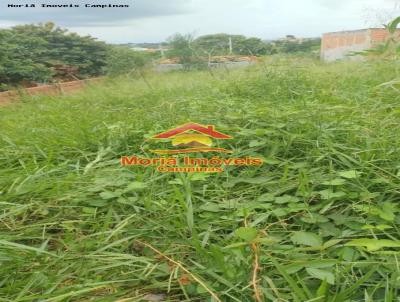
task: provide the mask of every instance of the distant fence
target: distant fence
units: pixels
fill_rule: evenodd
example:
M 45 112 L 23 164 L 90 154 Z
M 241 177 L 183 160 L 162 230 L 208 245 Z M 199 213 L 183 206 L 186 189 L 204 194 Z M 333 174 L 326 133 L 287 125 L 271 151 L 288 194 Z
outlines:
M 45 85 L 29 88 L 25 88 L 18 90 L 13 90 L 2 92 L 0 92 L 0 106 L 9 104 L 13 102 L 18 101 L 21 97 L 25 95 L 29 96 L 44 95 L 48 95 L 53 96 L 72 93 L 80 90 L 84 88 L 87 83 L 93 82 L 97 82 L 103 78 L 93 78 L 91 79 L 74 81 L 61 83 L 50 85 Z
M 49 95 L 52 96 L 67 94 L 80 90 L 84 88 L 87 83 L 96 82 L 104 78 L 93 78 L 91 79 L 81 80 L 61 83 L 50 85 L 44 85 L 36 87 L 28 88 L 22 88 L 18 90 L 13 90 L 2 92 L 0 92 L 0 106 L 7 105 L 13 102 L 17 101 L 23 96 Z M 232 69 L 236 68 L 245 67 L 256 63 L 253 61 L 241 61 L 237 62 L 213 63 L 208 64 L 210 68 L 223 68 Z M 175 70 L 179 70 L 183 69 L 183 64 L 160 64 L 155 66 L 155 72 L 166 72 Z
M 234 62 L 214 63 L 210 63 L 208 66 L 211 68 L 224 68 L 231 69 L 243 67 L 246 67 L 250 65 L 256 64 L 256 62 L 252 61 L 237 61 L 239 62 Z M 154 66 L 154 68 L 156 72 L 166 72 L 176 70 L 180 70 L 184 69 L 184 65 L 182 64 L 159 64 Z

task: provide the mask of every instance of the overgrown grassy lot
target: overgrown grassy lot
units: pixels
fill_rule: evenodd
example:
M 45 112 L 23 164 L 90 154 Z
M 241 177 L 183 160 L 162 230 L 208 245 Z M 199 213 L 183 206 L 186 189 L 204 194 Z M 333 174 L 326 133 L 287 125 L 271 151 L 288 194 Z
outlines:
M 179 73 L 159 75 L 148 74 L 145 79 L 109 79 L 73 96 L 28 98 L 22 104 L 0 108 L 0 301 L 311 301 L 400 301 L 400 206 L 400 94 L 397 85 L 381 85 L 399 77 L 395 62 L 338 63 L 327 65 L 304 59 L 276 59 L 245 70 Z M 227 167 L 222 174 L 184 174 L 158 173 L 154 168 L 121 167 L 119 160 L 122 155 L 156 156 L 148 151 L 155 145 L 148 137 L 189 121 L 204 124 L 216 125 L 217 129 L 235 137 L 222 146 L 234 150 L 234 157 L 259 156 L 266 162 L 260 167 Z

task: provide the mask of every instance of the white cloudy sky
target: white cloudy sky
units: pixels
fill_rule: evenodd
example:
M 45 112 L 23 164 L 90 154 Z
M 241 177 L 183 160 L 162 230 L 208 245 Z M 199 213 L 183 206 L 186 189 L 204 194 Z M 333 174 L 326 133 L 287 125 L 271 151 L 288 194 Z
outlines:
M 190 33 L 197 35 L 224 32 L 234 34 L 241 34 L 268 39 L 278 38 L 290 34 L 303 37 L 310 37 L 319 36 L 324 32 L 365 28 L 378 25 L 388 15 L 400 14 L 399 0 L 22 0 L 0 0 L 0 27 L 9 27 L 17 24 L 52 21 L 59 25 L 82 34 L 89 34 L 103 40 L 114 43 L 131 42 L 155 42 L 162 41 L 172 34 L 177 33 Z M 130 4 L 130 8 L 126 9 L 116 8 L 34 8 L 7 8 L 8 3 L 29 3 L 68 4 L 72 3 L 87 4 Z

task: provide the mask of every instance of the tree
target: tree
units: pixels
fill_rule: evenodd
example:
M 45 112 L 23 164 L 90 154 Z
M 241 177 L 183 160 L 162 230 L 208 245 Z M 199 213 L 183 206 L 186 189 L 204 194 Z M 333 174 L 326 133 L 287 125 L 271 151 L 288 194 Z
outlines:
M 237 55 L 265 55 L 267 52 L 267 48 L 265 43 L 261 39 L 252 37 L 248 38 L 242 35 L 232 35 L 221 33 L 222 34 L 217 34 L 201 36 L 194 40 L 193 44 L 195 48 L 199 50 L 199 51 L 208 55 L 230 55 L 230 40 L 232 43 L 232 54 Z
M 67 67 L 76 70 L 74 76 L 80 78 L 96 76 L 103 74 L 106 64 L 107 54 L 109 46 L 89 36 L 83 37 L 60 28 L 49 22 L 49 23 L 34 25 L 21 25 L 5 30 L 0 30 L 0 83 L 2 86 L 19 84 L 24 81 L 39 82 L 46 82 L 60 75 L 60 66 L 63 70 Z
M 54 23 L 48 21 L 48 23 L 36 25 L 23 25 L 12 28 L 12 32 L 42 39 L 47 42 L 46 52 L 38 58 L 43 63 L 50 68 L 62 65 L 67 65 L 79 68 L 78 76 L 84 77 L 95 76 L 101 74 L 106 64 L 108 47 L 104 42 L 100 42 L 89 36 L 82 37 L 75 33 L 69 33 L 67 30 L 56 27 Z
M 233 42 L 233 48 L 234 52 L 235 52 L 242 55 L 256 55 L 254 56 L 265 55 L 267 52 L 267 47 L 266 45 L 261 39 L 252 37 L 251 38 L 247 38 L 239 40 L 237 43 Z
M 176 34 L 167 39 L 170 50 L 167 55 L 169 57 L 173 57 L 178 58 L 180 63 L 187 66 L 195 63 L 199 60 L 196 60 L 196 55 L 192 46 L 193 40 L 193 36 L 189 34 L 184 35 L 180 34 Z
M 146 54 L 140 52 L 134 51 L 127 47 L 119 46 L 115 46 L 110 49 L 107 61 L 107 73 L 111 75 L 128 74 L 134 71 L 139 71 L 145 66 L 148 59 Z
M 218 55 L 225 55 L 229 54 L 229 40 L 230 36 L 226 34 L 215 34 L 211 35 L 207 35 L 201 36 L 194 40 L 194 47 L 200 52 L 207 55 L 207 56 Z
M 12 84 L 19 83 L 23 81 L 46 81 L 51 77 L 52 73 L 50 69 L 39 59 L 43 56 L 46 51 L 47 46 L 47 42 L 43 39 L 36 37 L 13 32 L 9 30 L 0 30 L 0 80 L 1 88 L 6 88 L 6 84 Z
M 300 40 L 281 40 L 273 41 L 268 44 L 268 54 L 281 53 L 311 53 L 320 49 L 321 38 L 310 38 L 310 39 Z

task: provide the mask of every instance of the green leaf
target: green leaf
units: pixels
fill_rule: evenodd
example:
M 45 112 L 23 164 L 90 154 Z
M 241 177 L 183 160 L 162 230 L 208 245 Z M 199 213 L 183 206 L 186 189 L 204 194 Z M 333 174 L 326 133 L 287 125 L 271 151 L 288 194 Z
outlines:
M 271 262 L 272 262 L 279 272 L 284 278 L 289 285 L 290 286 L 290 290 L 294 293 L 293 297 L 293 301 L 297 302 L 306 301 L 307 299 L 307 295 L 304 290 L 301 289 L 297 284 L 297 283 L 290 275 L 285 269 L 284 267 L 279 265 L 277 261 L 272 258 L 271 257 Z
M 101 198 L 106 200 L 111 199 L 118 197 L 119 197 L 119 194 L 117 194 L 113 192 L 109 191 L 104 191 L 106 192 L 102 192 L 99 194 Z
M 328 291 L 329 287 L 326 279 L 322 281 L 320 286 L 319 287 L 317 291 L 317 297 L 320 297 L 327 298 Z
M 191 175 L 190 180 L 193 181 L 202 181 L 207 180 L 207 178 L 211 175 L 204 173 L 195 173 Z
M 181 179 L 177 178 L 176 178 L 173 180 L 167 182 L 170 184 L 183 185 L 183 181 Z
M 377 224 L 376 229 L 381 230 L 392 229 L 393 227 L 389 225 L 381 224 L 379 225 L 378 226 Z
M 131 197 L 125 198 L 121 197 L 117 199 L 117 202 L 122 204 L 129 205 L 133 205 L 138 199 L 138 197 Z
M 358 177 L 359 175 L 359 173 L 355 170 L 350 170 L 346 171 L 343 171 L 338 173 L 341 177 L 349 179 L 353 179 Z
M 342 241 L 342 239 L 332 239 L 328 241 L 323 244 L 323 249 L 327 249 L 328 248 L 336 245 Z
M 26 245 L 13 242 L 4 240 L 0 240 L 0 246 L 4 246 L 10 248 L 11 248 L 14 250 L 24 250 L 38 253 L 39 254 L 45 254 L 59 258 L 60 256 L 50 252 L 48 252 L 40 248 L 38 248 Z
M 367 230 L 375 230 L 373 229 L 384 231 L 384 230 L 393 228 L 392 226 L 383 224 L 377 225 L 376 226 L 374 225 L 367 224 L 362 227 L 363 231 L 364 229 Z
M 346 261 L 350 262 L 355 260 L 357 257 L 358 252 L 353 248 L 351 247 L 345 246 L 339 250 L 337 254 Z
M 346 182 L 345 180 L 340 178 L 337 178 L 335 179 L 323 182 L 322 184 L 324 185 L 335 186 L 339 186 L 345 184 Z
M 256 147 L 261 146 L 266 144 L 266 141 L 263 141 L 253 140 L 249 143 L 249 147 Z
M 131 190 L 133 191 L 140 190 L 146 188 L 147 188 L 147 184 L 146 184 L 142 182 L 135 181 L 131 183 L 130 183 L 127 188 L 127 190 Z
M 380 240 L 379 239 L 359 238 L 361 239 L 356 239 L 352 240 L 345 244 L 347 246 L 364 247 L 370 252 L 379 250 L 386 247 L 400 247 L 400 241 L 396 241 L 384 239 Z
M 290 203 L 294 202 L 298 202 L 299 200 L 300 199 L 294 196 L 286 195 L 283 196 L 277 197 L 275 199 L 275 203 L 280 204 Z
M 276 165 L 281 163 L 282 162 L 278 160 L 273 158 L 263 158 L 263 162 L 266 164 L 272 165 Z
M 329 271 L 316 268 L 306 268 L 307 273 L 311 276 L 320 280 L 325 281 L 329 284 L 334 285 L 335 281 L 335 277 L 333 273 Z
M 387 26 L 387 28 L 391 34 L 394 34 L 396 31 L 397 27 L 400 23 L 400 16 L 396 18 L 390 22 Z
M 291 264 L 281 267 L 289 274 L 293 274 L 303 269 L 304 267 L 304 265 L 303 264 L 299 264 L 293 263 L 295 264 Z
M 360 278 L 356 281 L 349 287 L 344 290 L 341 291 L 336 297 L 336 298 L 334 301 L 340 302 L 338 301 L 345 301 L 351 296 L 354 294 L 354 291 L 358 290 L 363 283 L 368 281 L 375 272 L 376 270 L 376 268 L 372 268 L 371 270 L 367 272 L 364 276 Z
M 389 202 L 385 202 L 382 207 L 382 210 L 379 211 L 379 217 L 387 221 L 394 221 L 395 217 L 395 215 L 394 213 L 396 210 L 395 206 L 391 203 Z
M 92 215 L 95 214 L 97 209 L 92 207 L 83 207 L 81 208 L 83 213 Z
M 396 205 L 390 202 L 384 202 L 381 207 L 376 206 L 362 205 L 355 205 L 354 207 L 371 215 L 376 215 L 380 217 L 382 219 L 388 221 L 393 222 L 395 218 L 395 212 L 399 212 Z
M 235 231 L 235 235 L 240 238 L 244 240 L 249 242 L 253 240 L 257 237 L 257 231 L 255 228 L 247 227 L 240 227 Z
M 327 200 L 337 198 L 339 198 L 343 197 L 347 195 L 346 193 L 341 191 L 335 192 L 334 192 L 330 189 L 326 189 L 328 190 L 323 190 L 318 192 L 321 196 L 322 199 Z
M 324 269 L 332 267 L 338 263 L 338 261 L 337 260 L 323 259 L 311 260 L 307 259 L 309 260 L 303 260 L 304 264 L 304 267 L 309 268 L 315 268 Z
M 288 214 L 290 212 L 287 209 L 283 208 L 279 208 L 275 209 L 271 212 L 274 214 L 279 217 L 282 217 Z
M 310 212 L 306 214 L 300 219 L 304 222 L 312 224 L 319 223 L 324 223 L 329 221 L 329 219 L 322 215 Z
M 109 202 L 105 199 L 101 200 L 92 200 L 87 202 L 88 205 L 95 207 L 102 207 L 108 204 Z
M 218 204 L 214 203 L 208 203 L 206 204 L 205 204 L 201 206 L 200 207 L 201 210 L 211 212 L 220 212 L 221 210 L 220 206 Z
M 267 193 L 263 194 L 257 198 L 257 201 L 260 202 L 269 202 L 274 200 L 275 198 L 273 194 L 271 193 Z
M 314 247 L 318 247 L 322 245 L 322 238 L 318 235 L 310 232 L 298 231 L 300 232 L 296 232 L 292 235 L 291 239 L 293 243 L 298 244 Z
M 271 182 L 271 178 L 265 177 L 255 177 L 251 178 L 240 177 L 236 178 L 233 178 L 224 184 L 224 186 L 229 188 L 232 187 L 233 187 L 239 183 L 256 184 L 254 185 L 264 184 L 264 185 L 269 183 Z

